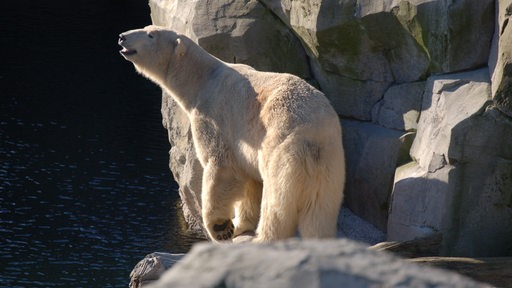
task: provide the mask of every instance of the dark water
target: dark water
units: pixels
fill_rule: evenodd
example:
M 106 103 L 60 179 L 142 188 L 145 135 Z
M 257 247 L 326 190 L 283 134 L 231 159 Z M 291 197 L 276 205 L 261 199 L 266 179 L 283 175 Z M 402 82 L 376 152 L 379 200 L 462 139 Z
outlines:
M 168 145 L 166 133 L 161 124 L 160 107 L 160 89 L 135 73 L 133 67 L 119 56 L 116 42 L 118 32 L 150 24 L 147 1 L 35 1 L 3 1 L 0 5 L 0 187 L 0 287 L 127 287 L 129 274 L 134 265 L 147 254 L 156 251 L 186 252 L 197 238 L 187 233 L 180 213 L 177 189 L 168 168 Z

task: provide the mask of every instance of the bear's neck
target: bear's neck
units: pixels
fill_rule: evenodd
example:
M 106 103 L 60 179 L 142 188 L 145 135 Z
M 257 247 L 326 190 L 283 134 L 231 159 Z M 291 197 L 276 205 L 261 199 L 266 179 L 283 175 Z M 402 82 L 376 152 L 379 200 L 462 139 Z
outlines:
M 200 100 L 200 90 L 206 88 L 208 82 L 212 81 L 213 75 L 218 68 L 226 64 L 208 53 L 200 47 L 194 44 L 189 46 L 184 55 L 177 55 L 177 61 L 172 61 L 176 65 L 170 64 L 165 78 L 161 86 L 166 89 L 186 112 L 189 112 L 197 106 Z

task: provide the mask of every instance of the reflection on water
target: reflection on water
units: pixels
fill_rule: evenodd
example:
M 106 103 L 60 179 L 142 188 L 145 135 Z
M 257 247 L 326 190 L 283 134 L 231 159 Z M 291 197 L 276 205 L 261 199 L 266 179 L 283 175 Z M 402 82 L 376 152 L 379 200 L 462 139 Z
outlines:
M 117 33 L 150 23 L 147 1 L 133 0 L 82 0 L 73 2 L 57 0 L 52 1 L 0 1 L 0 28 L 2 55 L 0 66 L 0 287 L 127 287 L 130 270 L 145 255 L 155 251 L 185 252 L 196 238 L 186 233 L 180 214 L 177 189 L 168 167 L 168 143 L 166 133 L 161 124 L 159 89 L 135 73 L 133 67 L 118 55 Z

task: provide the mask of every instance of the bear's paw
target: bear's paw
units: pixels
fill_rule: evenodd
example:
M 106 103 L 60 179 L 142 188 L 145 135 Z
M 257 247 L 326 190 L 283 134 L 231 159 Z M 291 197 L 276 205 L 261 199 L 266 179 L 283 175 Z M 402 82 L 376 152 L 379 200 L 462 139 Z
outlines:
M 213 237 L 219 241 L 231 240 L 234 234 L 234 227 L 233 223 L 231 219 L 228 219 L 220 223 L 215 224 L 215 223 L 212 224 L 212 228 L 213 229 L 209 230 L 213 232 L 212 238 Z

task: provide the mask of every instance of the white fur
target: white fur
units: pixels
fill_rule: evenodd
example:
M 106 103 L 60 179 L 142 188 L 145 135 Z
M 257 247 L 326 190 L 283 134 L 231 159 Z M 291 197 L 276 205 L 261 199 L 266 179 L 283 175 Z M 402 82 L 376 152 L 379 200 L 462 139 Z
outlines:
M 143 29 L 133 30 L 121 34 L 120 43 L 126 51 L 137 51 L 131 54 L 125 53 L 125 58 L 133 63 L 139 72 L 158 84 L 174 98 L 189 116 L 195 148 L 199 159 L 204 169 L 202 192 L 202 214 L 205 227 L 213 240 L 227 240 L 246 231 L 256 231 L 255 241 L 262 242 L 293 237 L 298 229 L 303 238 L 335 237 L 337 217 L 342 200 L 345 177 L 344 153 L 341 140 L 341 129 L 337 115 L 324 95 L 301 79 L 290 74 L 259 72 L 246 65 L 225 63 L 209 54 L 188 38 L 169 30 L 153 26 L 149 26 Z M 234 234 L 231 222 L 234 217 Z

